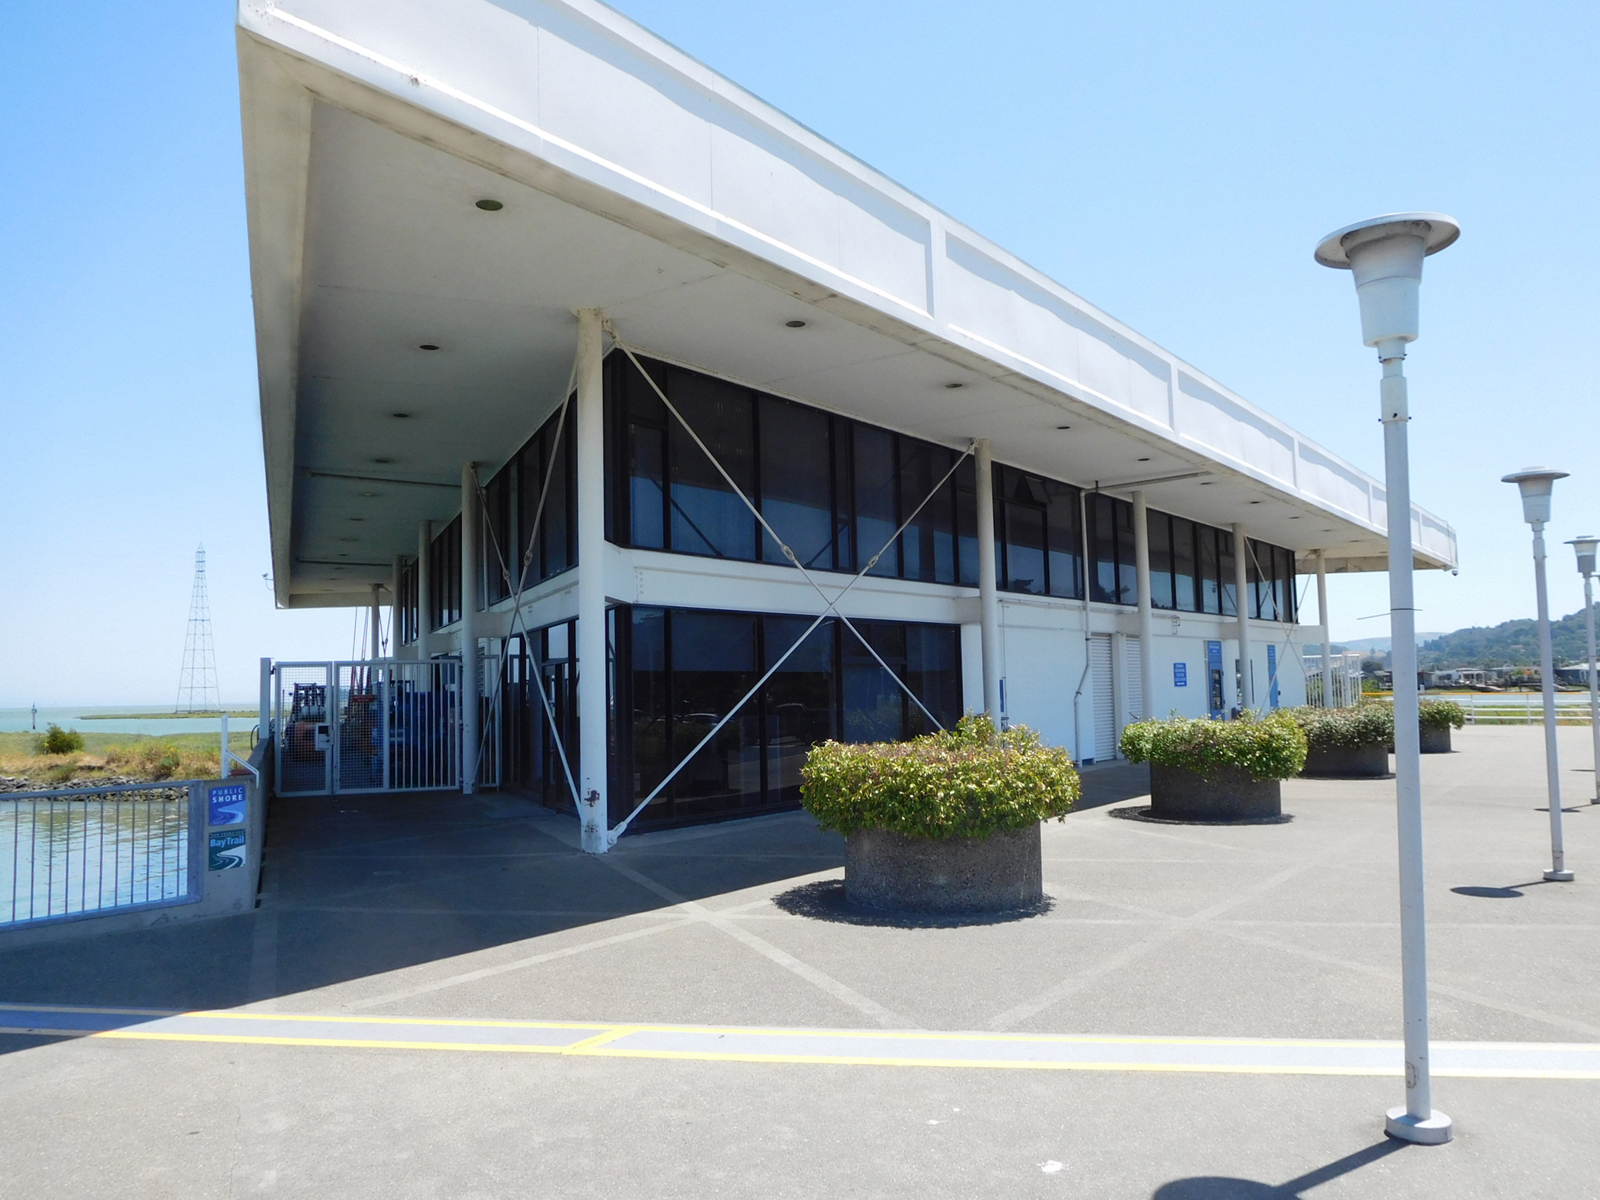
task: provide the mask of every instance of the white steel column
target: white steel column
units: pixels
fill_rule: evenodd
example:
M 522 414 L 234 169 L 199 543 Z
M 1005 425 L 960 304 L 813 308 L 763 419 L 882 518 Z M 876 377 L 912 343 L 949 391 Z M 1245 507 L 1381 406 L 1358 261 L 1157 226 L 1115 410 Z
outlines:
M 430 581 L 430 568 L 432 534 L 431 521 L 424 520 L 419 523 L 417 570 L 417 601 L 418 611 L 416 653 L 418 660 L 425 662 L 431 658 L 429 642 L 432 603 Z
M 1144 492 L 1140 489 L 1132 494 L 1138 595 L 1138 633 L 1140 644 L 1140 682 L 1143 718 L 1150 719 L 1155 716 L 1153 692 L 1154 670 L 1153 637 L 1153 617 L 1148 530 L 1148 511 Z
M 480 679 L 476 625 L 478 589 L 478 513 L 476 464 L 468 463 L 462 467 L 460 542 L 460 582 L 461 614 L 459 626 L 461 678 L 462 788 L 465 793 L 475 792 L 479 759 Z
M 381 631 L 381 606 L 380 599 L 382 588 L 380 584 L 374 583 L 371 587 L 371 596 L 369 620 L 370 632 L 370 659 L 376 660 L 382 657 Z
M 1546 574 L 1546 549 L 1543 533 L 1544 521 L 1532 522 L 1541 677 L 1541 691 L 1547 770 L 1547 807 L 1550 821 L 1552 866 L 1543 876 L 1548 881 L 1571 881 L 1574 875 L 1565 866 L 1556 718 L 1554 695 L 1554 669 Z M 1400 717 L 1398 706 L 1396 711 L 1397 733 Z M 1395 692 L 1397 703 L 1400 691 L 1396 686 Z
M 390 632 L 391 638 L 390 657 L 397 659 L 402 656 L 402 643 L 400 618 L 401 596 L 401 582 L 404 565 L 404 557 L 397 554 L 394 558 L 389 588 L 390 594 Z
M 1593 756 L 1592 763 L 1594 774 L 1594 798 L 1591 803 L 1600 804 L 1600 670 L 1598 670 L 1593 585 L 1593 573 L 1585 571 L 1584 577 L 1585 613 L 1588 660 L 1588 679 L 1590 698 L 1591 732 Z
M 608 737 L 606 602 L 604 586 L 605 544 L 604 513 L 603 355 L 601 314 L 595 310 L 580 310 L 578 315 L 577 396 L 576 410 L 577 480 L 578 617 L 576 630 L 578 673 L 579 759 L 578 800 L 582 849 L 592 853 L 605 853 L 609 847 L 607 805 Z
M 1323 707 L 1329 708 L 1334 707 L 1334 680 L 1335 676 L 1331 655 L 1331 635 L 1328 611 L 1326 568 L 1326 555 L 1324 550 L 1318 549 L 1316 553 L 1317 587 L 1322 658 Z
M 1232 528 L 1234 543 L 1236 606 L 1238 625 L 1239 661 L 1239 691 L 1238 704 L 1241 709 L 1254 709 L 1256 705 L 1250 642 L 1249 619 L 1248 548 L 1244 526 L 1240 523 L 1233 523 Z
M 258 735 L 264 741 L 272 734 L 272 699 L 273 669 L 272 658 L 260 658 L 259 719 Z
M 976 439 L 975 446 L 978 566 L 981 611 L 983 692 L 984 712 L 997 724 L 1001 721 L 1000 628 L 995 539 L 991 445 L 989 439 Z

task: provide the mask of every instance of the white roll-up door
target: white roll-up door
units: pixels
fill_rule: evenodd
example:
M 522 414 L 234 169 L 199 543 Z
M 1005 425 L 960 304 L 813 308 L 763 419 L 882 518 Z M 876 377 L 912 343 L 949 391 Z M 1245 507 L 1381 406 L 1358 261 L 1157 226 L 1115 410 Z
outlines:
M 1114 701 L 1112 635 L 1098 634 L 1090 637 L 1089 652 L 1094 728 L 1093 758 L 1098 762 L 1108 761 L 1115 756 L 1117 726 Z
M 1142 642 L 1138 636 L 1124 637 L 1124 692 L 1126 699 L 1122 724 L 1144 720 L 1145 706 L 1143 694 L 1142 657 Z

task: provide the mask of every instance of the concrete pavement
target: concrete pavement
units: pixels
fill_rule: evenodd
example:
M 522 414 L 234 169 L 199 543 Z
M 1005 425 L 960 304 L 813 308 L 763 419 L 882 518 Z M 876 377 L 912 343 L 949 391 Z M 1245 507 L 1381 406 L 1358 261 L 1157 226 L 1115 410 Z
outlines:
M 874 1030 L 1013 1035 L 1038 1046 L 1062 1035 L 1197 1042 L 1393 1042 L 1400 1029 L 1392 782 L 1293 781 L 1284 787 L 1288 825 L 1205 828 L 1111 820 L 1108 807 L 1141 801 L 1140 771 L 1124 766 L 1088 776 L 1091 806 L 1044 830 L 1047 914 L 976 926 L 874 920 L 838 904 L 842 844 L 799 814 L 628 839 L 603 860 L 580 856 L 568 824 L 509 797 L 348 798 L 278 805 L 268 854 L 267 902 L 251 917 L 0 954 L 0 1001 L 21 1005 L 226 1011 L 233 1024 L 276 1018 L 585 1024 L 597 1031 L 678 1025 L 698 1055 L 670 1059 L 596 1053 L 505 1054 L 395 1046 L 0 1035 L 0 1105 L 11 1149 L 0 1157 L 0 1192 L 33 1196 L 923 1195 L 1234 1196 L 1600 1196 L 1600 1157 L 1587 1133 L 1600 1108 L 1600 1083 L 1576 1078 L 1439 1078 L 1435 1102 L 1457 1119 L 1458 1141 L 1442 1149 L 1398 1148 L 1381 1138 L 1381 1110 L 1402 1100 L 1399 1079 L 1381 1075 L 1130 1069 L 1114 1055 L 1103 1069 L 1061 1071 L 829 1061 L 743 1061 L 715 1044 L 751 1027 L 847 1031 L 859 1048 Z M 1434 1037 L 1484 1054 L 1483 1043 L 1580 1045 L 1567 1058 L 1590 1060 L 1600 1039 L 1600 905 L 1600 806 L 1566 818 L 1574 885 L 1538 883 L 1548 852 L 1539 730 L 1483 727 L 1458 734 L 1458 754 L 1425 758 Z M 1561 730 L 1569 804 L 1588 799 L 1587 730 Z M 183 1031 L 135 1015 L 117 1028 Z

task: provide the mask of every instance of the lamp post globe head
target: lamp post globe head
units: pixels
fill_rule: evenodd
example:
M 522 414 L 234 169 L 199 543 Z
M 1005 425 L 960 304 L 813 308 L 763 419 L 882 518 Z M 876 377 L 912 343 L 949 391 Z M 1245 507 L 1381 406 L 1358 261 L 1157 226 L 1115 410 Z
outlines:
M 1351 270 L 1359 297 L 1363 344 L 1378 348 L 1380 358 L 1403 358 L 1405 344 L 1417 339 L 1419 331 L 1419 290 L 1424 258 L 1455 243 L 1461 233 L 1457 221 L 1438 212 L 1389 213 L 1347 226 L 1328 235 L 1316 246 L 1315 260 L 1326 267 Z
M 1503 482 L 1517 484 L 1520 491 L 1525 521 L 1531 525 L 1542 525 L 1548 523 L 1551 513 L 1551 495 L 1554 481 L 1568 477 L 1568 473 L 1543 467 L 1529 467 L 1501 478 Z
M 1596 567 L 1597 547 L 1600 547 L 1600 539 L 1590 534 L 1569 540 L 1567 544 L 1574 546 L 1579 573 L 1587 578 L 1595 573 Z

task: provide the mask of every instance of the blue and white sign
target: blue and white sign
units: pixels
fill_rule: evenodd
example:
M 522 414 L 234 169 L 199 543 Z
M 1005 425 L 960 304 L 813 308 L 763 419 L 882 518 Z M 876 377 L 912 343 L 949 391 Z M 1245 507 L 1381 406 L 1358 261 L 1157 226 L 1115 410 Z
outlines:
M 246 790 L 244 785 L 225 785 L 209 789 L 208 824 L 213 827 L 245 824 L 247 811 Z
M 1187 664 L 1184 662 L 1175 662 L 1173 665 L 1173 681 L 1175 687 L 1182 688 L 1187 686 Z
M 246 854 L 246 830 L 242 828 L 210 832 L 208 840 L 208 871 L 218 871 L 241 867 L 245 864 Z

